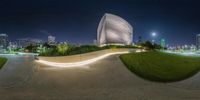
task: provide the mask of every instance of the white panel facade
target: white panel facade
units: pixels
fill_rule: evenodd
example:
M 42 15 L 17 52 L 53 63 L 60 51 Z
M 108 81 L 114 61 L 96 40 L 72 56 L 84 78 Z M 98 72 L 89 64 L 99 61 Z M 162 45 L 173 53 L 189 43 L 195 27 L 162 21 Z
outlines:
M 98 45 L 112 44 L 119 44 L 130 45 L 132 44 L 132 40 L 133 34 L 132 36 L 133 30 L 133 29 L 131 25 L 126 21 L 120 17 L 115 15 L 106 13 L 102 18 L 99 24 L 97 32 L 98 33 L 97 35 L 97 39 Z

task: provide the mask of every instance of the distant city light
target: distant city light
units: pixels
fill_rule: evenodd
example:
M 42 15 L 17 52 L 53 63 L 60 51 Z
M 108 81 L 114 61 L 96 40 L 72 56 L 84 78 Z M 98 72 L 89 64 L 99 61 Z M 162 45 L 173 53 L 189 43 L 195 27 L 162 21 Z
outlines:
M 188 51 L 182 51 L 180 52 L 168 50 L 167 51 L 163 51 L 165 52 L 179 55 L 188 56 L 200 56 L 200 54 L 198 52 Z

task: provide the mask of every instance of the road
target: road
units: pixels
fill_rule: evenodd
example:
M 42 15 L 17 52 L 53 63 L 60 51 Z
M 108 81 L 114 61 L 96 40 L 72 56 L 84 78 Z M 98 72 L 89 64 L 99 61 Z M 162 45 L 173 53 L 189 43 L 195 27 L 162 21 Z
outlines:
M 173 83 L 168 84 L 164 83 L 157 83 L 144 80 L 138 77 L 129 71 L 122 63 L 118 57 L 120 55 L 114 55 L 89 65 L 72 68 L 56 68 L 49 66 L 39 64 L 34 61 L 32 55 L 17 56 L 8 56 L 9 60 L 5 66 L 0 71 L 0 96 L 1 100 L 200 100 L 200 73 L 191 78 L 184 81 Z

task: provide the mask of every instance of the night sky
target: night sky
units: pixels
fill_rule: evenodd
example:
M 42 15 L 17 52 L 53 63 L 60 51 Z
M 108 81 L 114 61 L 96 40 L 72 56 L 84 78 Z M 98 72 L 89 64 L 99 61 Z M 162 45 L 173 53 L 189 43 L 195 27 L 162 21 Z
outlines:
M 21 38 L 29 37 L 42 39 L 46 41 L 48 35 L 56 36 L 56 41 L 64 41 L 66 40 L 71 43 L 93 43 L 93 41 L 96 37 L 97 32 L 96 31 L 100 20 L 102 16 L 106 13 L 111 13 L 120 16 L 129 22 L 133 26 L 134 30 L 134 41 L 137 41 L 138 36 L 142 36 L 142 40 L 152 40 L 150 33 L 155 32 L 159 35 L 156 37 L 157 41 L 162 38 L 166 39 L 167 44 L 171 45 L 188 44 L 195 44 L 195 35 L 200 33 L 200 1 L 196 0 L 4 0 L 6 1 L 0 0 L 0 33 L 4 33 L 8 34 L 11 41 Z

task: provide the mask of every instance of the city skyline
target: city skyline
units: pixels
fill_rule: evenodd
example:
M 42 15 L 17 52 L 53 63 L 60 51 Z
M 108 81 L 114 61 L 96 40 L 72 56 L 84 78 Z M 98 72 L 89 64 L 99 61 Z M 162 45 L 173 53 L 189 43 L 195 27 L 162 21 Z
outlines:
M 0 93 L 0 97 L 4 100 L 200 100 L 200 12 L 200 0 L 0 0 Z
M 37 38 L 47 41 L 47 36 L 52 35 L 56 37 L 57 41 L 67 41 L 71 43 L 93 43 L 93 40 L 96 39 L 97 29 L 100 20 L 104 13 L 112 13 L 122 17 L 128 21 L 134 27 L 133 36 L 133 40 L 135 43 L 140 35 L 143 41 L 146 40 L 152 40 L 151 33 L 156 31 L 157 35 L 157 41 L 163 38 L 166 40 L 166 44 L 172 45 L 195 44 L 196 34 L 200 34 L 200 29 L 198 28 L 200 25 L 200 15 L 198 12 L 199 8 L 198 5 L 199 1 L 179 0 L 170 1 L 164 0 L 133 0 L 118 1 L 108 0 L 107 2 L 103 0 L 99 1 L 68 1 L 60 0 L 62 1 L 51 0 L 41 1 L 37 0 L 28 2 L 24 0 L 21 0 L 21 2 L 15 1 L 10 2 L 8 1 L 1 1 L 1 8 L 2 15 L 0 18 L 0 33 L 4 33 L 8 34 L 10 40 L 15 41 L 16 39 L 28 37 Z M 144 8 L 140 8 L 141 5 Z

